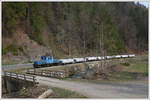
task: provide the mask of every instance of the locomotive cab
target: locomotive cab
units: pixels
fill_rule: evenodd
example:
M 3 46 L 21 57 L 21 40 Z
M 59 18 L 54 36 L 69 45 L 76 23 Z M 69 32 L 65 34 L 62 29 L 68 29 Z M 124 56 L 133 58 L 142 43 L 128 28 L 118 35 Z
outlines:
M 61 63 L 61 61 L 53 58 L 53 56 L 41 56 L 41 60 L 37 61 L 34 62 L 34 66 L 35 68 L 49 66 L 59 64 Z
M 48 60 L 50 58 L 46 56 L 41 56 L 41 60 Z

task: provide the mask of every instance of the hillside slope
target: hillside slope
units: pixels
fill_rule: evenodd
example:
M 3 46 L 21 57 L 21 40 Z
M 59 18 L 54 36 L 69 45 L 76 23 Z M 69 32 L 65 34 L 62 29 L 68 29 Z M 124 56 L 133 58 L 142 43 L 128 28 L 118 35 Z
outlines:
M 135 4 L 132 2 L 128 3 L 126 2 L 118 3 L 120 2 L 112 3 L 65 3 L 37 3 L 29 2 L 31 3 L 21 2 L 10 2 L 2 2 L 2 13 L 2 49 L 3 63 L 10 62 L 27 62 L 38 59 L 42 55 L 49 53 L 53 55 L 57 58 L 88 56 L 103 55 L 104 53 L 107 55 L 111 55 L 129 53 L 142 53 L 148 50 L 148 9 L 143 6 L 139 4 Z
M 3 46 L 7 46 L 3 50 L 4 54 L 6 51 L 6 53 L 7 54 L 3 55 L 3 61 L 4 65 L 6 63 L 7 65 L 8 61 L 11 62 L 16 63 L 21 62 L 19 63 L 30 62 L 36 60 L 37 60 L 41 57 L 40 56 L 47 54 L 45 53 L 50 53 L 51 51 L 50 47 L 45 47 L 41 45 L 40 45 L 36 42 L 35 41 L 30 39 L 28 35 L 23 32 L 22 30 L 17 28 L 16 32 L 15 32 L 11 38 L 12 39 L 8 38 L 3 38 Z M 7 45 L 4 44 L 6 43 Z

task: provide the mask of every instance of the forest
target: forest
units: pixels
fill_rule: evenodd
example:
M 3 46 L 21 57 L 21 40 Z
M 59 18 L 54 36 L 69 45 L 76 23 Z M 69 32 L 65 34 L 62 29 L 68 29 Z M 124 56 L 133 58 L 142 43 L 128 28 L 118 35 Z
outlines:
M 3 56 L 13 52 L 18 52 L 13 55 L 18 55 L 27 49 L 27 47 L 23 47 L 19 45 L 19 41 L 15 42 L 8 43 L 4 42 L 6 38 L 12 40 L 17 29 L 21 29 L 30 39 L 34 41 L 39 45 L 45 47 L 49 46 L 54 53 L 54 55 L 57 54 L 72 56 L 76 55 L 77 56 L 89 55 L 92 56 L 97 55 L 101 55 L 103 51 L 108 55 L 112 55 L 128 53 L 140 53 L 148 51 L 148 9 L 144 6 L 137 3 L 131 2 L 110 2 L 108 3 L 102 2 L 46 2 L 3 2 L 2 5 L 2 54 Z

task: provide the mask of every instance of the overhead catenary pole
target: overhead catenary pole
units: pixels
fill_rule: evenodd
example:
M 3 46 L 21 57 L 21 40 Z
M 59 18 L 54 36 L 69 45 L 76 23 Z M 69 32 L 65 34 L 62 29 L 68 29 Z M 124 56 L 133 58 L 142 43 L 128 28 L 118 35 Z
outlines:
M 105 55 L 106 57 L 105 51 L 104 38 L 104 30 L 103 21 L 102 24 L 102 42 L 103 54 L 104 58 L 103 65 L 102 67 L 104 71 L 106 58 Z
M 105 56 L 104 53 L 104 45 L 103 32 L 104 34 L 103 29 L 103 21 L 101 24 L 101 31 L 102 29 L 101 34 L 101 44 L 102 42 L 101 46 L 102 52 L 102 56 L 106 57 Z M 105 59 L 104 57 L 104 60 L 102 60 L 102 66 L 101 66 L 103 70 L 104 68 L 104 63 Z

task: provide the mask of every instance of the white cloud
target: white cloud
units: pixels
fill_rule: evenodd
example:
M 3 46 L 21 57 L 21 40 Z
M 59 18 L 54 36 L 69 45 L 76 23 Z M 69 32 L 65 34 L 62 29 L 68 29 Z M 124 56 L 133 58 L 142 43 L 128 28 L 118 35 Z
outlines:
M 148 8 L 149 6 L 149 2 L 147 1 L 138 1 L 140 2 L 136 2 L 134 3 L 138 3 L 142 5 L 143 5 Z

